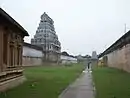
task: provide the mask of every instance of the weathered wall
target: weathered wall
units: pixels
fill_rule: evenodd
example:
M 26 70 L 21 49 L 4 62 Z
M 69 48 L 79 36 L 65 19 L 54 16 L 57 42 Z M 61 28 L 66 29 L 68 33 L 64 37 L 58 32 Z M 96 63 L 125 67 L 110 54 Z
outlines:
M 44 55 L 42 51 L 41 49 L 41 51 L 36 49 L 31 48 L 27 46 L 23 46 L 23 56 L 38 57 L 43 57 Z
M 61 58 L 61 63 L 64 64 L 77 63 L 77 59 L 69 56 L 61 55 L 60 60 Z
M 125 70 L 125 71 L 130 72 L 130 44 L 128 44 L 126 45 L 121 48 L 110 53 L 106 55 L 107 57 L 107 63 L 106 61 L 107 65 L 107 66 L 112 67 L 113 67 Z
M 42 62 L 44 54 L 43 54 L 42 50 L 40 50 L 42 51 L 38 50 L 25 46 L 23 46 L 23 60 L 22 60 L 23 62 L 23 66 L 29 66 L 38 65 L 42 65 Z
M 0 83 L 0 92 L 7 91 L 7 90 L 15 87 L 21 84 L 25 81 L 26 81 L 26 78 L 24 76 L 21 76 L 14 78 Z
M 36 65 L 34 66 L 41 65 L 42 65 L 42 58 L 38 57 L 30 57 L 26 56 L 28 57 L 24 56 L 23 57 L 22 61 L 23 59 L 23 66 L 31 66 Z
M 49 61 L 56 62 L 58 62 L 60 58 L 60 54 L 56 53 L 50 53 L 52 52 L 48 53 L 49 59 Z

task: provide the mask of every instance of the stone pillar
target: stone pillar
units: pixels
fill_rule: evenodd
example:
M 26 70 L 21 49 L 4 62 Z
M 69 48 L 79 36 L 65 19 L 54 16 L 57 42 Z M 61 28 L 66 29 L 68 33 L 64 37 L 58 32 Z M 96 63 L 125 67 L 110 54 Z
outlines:
M 22 60 L 23 54 L 22 56 L 23 50 L 23 41 L 24 43 L 23 37 L 19 38 L 21 39 L 19 45 L 20 43 L 19 48 L 19 66 L 22 66 Z
M 10 33 L 8 36 L 8 40 L 7 51 L 8 51 L 7 54 L 7 66 L 9 67 L 11 65 L 10 62 Z
M 22 50 L 23 50 L 22 46 L 20 46 L 19 53 L 19 65 L 22 66 Z
M 20 66 L 22 66 L 22 61 L 23 63 L 22 59 L 23 55 L 22 56 L 23 50 L 23 45 L 24 41 L 23 38 L 25 37 L 21 36 L 21 40 L 20 43 L 21 41 L 20 46 Z
M 8 58 L 7 60 L 8 54 L 8 34 L 6 29 L 4 29 L 3 34 L 3 71 L 6 70 L 7 66 Z
M 13 47 L 12 45 L 13 49 L 12 50 L 13 54 L 12 59 L 13 57 L 13 65 L 12 66 L 16 65 L 15 64 L 15 54 L 14 50 L 15 48 L 13 43 Z
M 14 48 L 14 66 L 18 67 L 17 66 L 17 58 L 18 60 L 17 51 L 17 45 L 15 41 Z
M 3 70 L 3 30 L 1 26 L 0 28 L 0 72 L 4 71 Z
M 20 62 L 20 46 L 18 44 L 17 51 L 17 65 L 19 68 Z

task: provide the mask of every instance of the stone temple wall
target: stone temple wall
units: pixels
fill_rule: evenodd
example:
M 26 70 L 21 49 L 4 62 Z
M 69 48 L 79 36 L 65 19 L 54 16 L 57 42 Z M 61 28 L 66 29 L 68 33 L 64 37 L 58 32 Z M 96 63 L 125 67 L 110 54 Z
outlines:
M 130 44 L 128 44 L 126 45 L 121 48 L 110 53 L 106 55 L 107 59 L 104 63 L 108 64 L 107 65 L 107 66 L 116 68 L 127 71 L 128 72 L 130 72 Z
M 57 62 L 57 64 L 60 60 L 60 54 L 58 53 L 53 53 L 52 52 L 48 53 L 49 58 L 48 56 L 48 58 L 50 62 Z
M 22 60 L 23 64 L 22 62 L 23 66 L 33 66 L 42 65 L 43 62 L 42 62 L 44 55 L 42 51 L 43 50 L 39 50 L 32 48 L 31 48 L 27 46 L 23 46 L 23 55 Z
M 22 60 L 23 62 L 23 66 L 37 66 L 42 65 L 42 58 L 40 57 L 32 57 L 26 56 L 28 57 L 24 56 L 23 56 Z
M 61 55 L 60 58 L 62 64 L 66 64 L 77 63 L 77 58 L 72 57 L 63 55 Z

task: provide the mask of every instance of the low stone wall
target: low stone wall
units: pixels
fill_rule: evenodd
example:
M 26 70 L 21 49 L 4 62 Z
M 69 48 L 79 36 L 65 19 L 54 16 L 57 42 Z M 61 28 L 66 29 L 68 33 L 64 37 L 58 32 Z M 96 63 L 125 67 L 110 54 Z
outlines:
M 22 62 L 23 61 L 22 65 L 23 63 L 23 66 L 34 66 L 35 64 L 35 66 L 39 65 L 37 66 L 42 65 L 42 57 L 35 57 L 23 56 L 22 60 L 23 58 Z
M 64 55 L 61 55 L 60 58 L 60 60 L 62 64 L 66 64 L 77 63 L 77 58 L 72 57 Z
M 60 60 L 59 56 L 60 58 L 59 54 L 55 53 L 48 53 L 49 59 L 49 61 L 56 62 L 58 62 L 59 58 Z
M 110 53 L 106 55 L 107 59 L 104 63 L 108 64 L 107 65 L 107 66 L 112 67 L 118 68 L 119 69 L 124 70 L 128 72 L 130 72 L 130 44 L 128 44 L 126 45 L 121 48 Z
M 17 86 L 23 83 L 26 79 L 24 76 L 20 76 L 20 77 L 15 78 L 2 82 L 0 82 L 0 92 L 2 92 Z

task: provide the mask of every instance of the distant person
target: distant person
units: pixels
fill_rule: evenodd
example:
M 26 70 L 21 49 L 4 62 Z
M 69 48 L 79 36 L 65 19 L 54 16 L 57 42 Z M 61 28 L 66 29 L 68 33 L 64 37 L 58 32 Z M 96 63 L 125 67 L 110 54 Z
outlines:
M 92 62 L 89 62 L 87 66 L 88 69 L 90 69 L 90 63 Z

